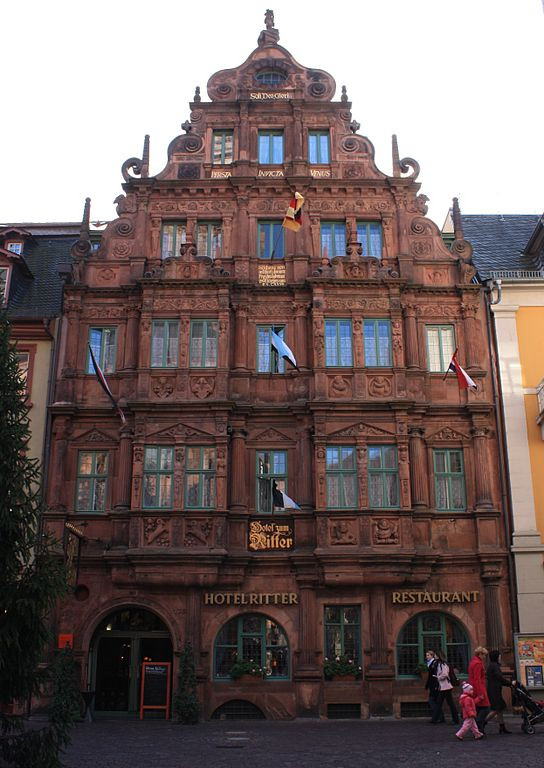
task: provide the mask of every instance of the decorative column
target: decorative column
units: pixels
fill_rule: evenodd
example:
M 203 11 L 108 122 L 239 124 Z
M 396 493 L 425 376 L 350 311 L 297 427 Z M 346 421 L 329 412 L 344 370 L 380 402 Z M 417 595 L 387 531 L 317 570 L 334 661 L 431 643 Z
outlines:
M 491 475 L 490 468 L 490 460 L 487 442 L 487 437 L 490 431 L 488 427 L 478 427 L 472 429 L 475 471 L 476 507 L 492 507 Z
M 130 509 L 130 503 L 132 480 L 132 431 L 128 425 L 124 425 L 120 431 L 118 476 L 114 491 L 114 507 L 116 511 L 121 511 Z
M 309 507 L 313 506 L 312 487 L 311 446 L 311 429 L 305 426 L 301 426 L 298 431 L 298 484 L 297 488 L 298 502 L 302 507 Z
M 496 649 L 500 650 L 504 644 L 503 633 L 503 623 L 501 614 L 499 593 L 501 577 L 501 568 L 499 563 L 488 563 L 483 565 L 481 577 L 484 584 L 485 610 L 486 636 L 486 646 L 490 649 Z
M 410 302 L 403 305 L 404 313 L 404 320 L 406 340 L 406 364 L 408 368 L 419 368 L 419 359 L 417 333 L 416 306 Z
M 468 368 L 479 367 L 481 363 L 480 358 L 480 348 L 479 339 L 481 335 L 476 318 L 478 307 L 474 304 L 462 303 L 461 308 L 465 340 L 466 364 Z
M 66 457 L 70 427 L 70 423 L 68 419 L 64 419 L 56 422 L 53 431 L 55 437 L 53 459 L 50 466 L 50 476 L 52 479 L 49 496 L 49 509 L 64 510 L 65 508 L 63 493 L 65 485 L 64 476 L 64 470 L 66 463 Z
M 386 623 L 385 594 L 383 587 L 377 587 L 372 590 L 370 594 L 370 617 L 371 639 L 371 667 L 376 668 L 386 668 L 388 665 L 388 653 Z
M 428 500 L 428 484 L 427 457 L 424 440 L 425 431 L 422 426 L 408 426 L 411 486 L 412 502 L 414 508 L 427 508 L 429 503 Z
M 411 509 L 410 479 L 410 467 L 408 458 L 409 452 L 408 444 L 406 442 L 402 443 L 399 442 L 398 447 L 398 460 L 399 464 L 398 468 L 400 488 L 400 506 L 404 509 Z
M 230 432 L 231 436 L 231 451 L 232 455 L 231 468 L 230 499 L 230 505 L 232 510 L 237 511 L 247 511 L 246 484 L 247 480 L 246 463 L 246 442 L 247 433 L 243 428 L 237 427 L 233 427 Z
M 128 306 L 127 311 L 128 317 L 126 331 L 124 369 L 134 370 L 137 366 L 138 356 L 138 340 L 139 324 L 140 308 L 136 306 Z
M 297 362 L 299 368 L 308 368 L 307 351 L 307 303 L 294 303 L 295 315 L 296 356 Z
M 234 351 L 234 369 L 247 369 L 247 325 L 248 309 L 246 305 L 238 304 L 235 308 L 235 313 L 236 321 L 235 328 Z
M 82 311 L 82 306 L 77 302 L 72 300 L 65 302 L 64 306 L 65 314 L 68 320 L 66 345 L 63 374 L 72 374 L 77 368 L 77 354 L 80 347 L 80 319 Z

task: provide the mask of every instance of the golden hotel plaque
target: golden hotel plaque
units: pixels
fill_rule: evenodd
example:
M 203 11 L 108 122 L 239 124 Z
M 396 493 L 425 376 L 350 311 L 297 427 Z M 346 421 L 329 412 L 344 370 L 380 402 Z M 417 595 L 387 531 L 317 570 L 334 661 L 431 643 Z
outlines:
M 269 519 L 250 520 L 248 532 L 249 539 L 248 544 L 249 549 L 253 551 L 278 551 L 289 550 L 293 548 L 294 538 L 294 529 L 292 520 L 286 520 L 284 517 L 280 522 Z

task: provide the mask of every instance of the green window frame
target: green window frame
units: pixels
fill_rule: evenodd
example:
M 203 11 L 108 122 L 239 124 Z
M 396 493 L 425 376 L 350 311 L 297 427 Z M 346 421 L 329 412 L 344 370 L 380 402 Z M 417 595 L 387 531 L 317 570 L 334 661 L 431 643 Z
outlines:
M 152 368 L 175 368 L 178 366 L 179 344 L 179 320 L 154 320 L 152 326 L 151 353 L 151 362 L 150 364 Z
M 351 367 L 353 363 L 352 336 L 352 323 L 350 319 L 325 319 L 325 365 L 328 367 Z
M 399 508 L 399 489 L 397 445 L 367 445 L 368 461 L 368 503 L 370 508 Z
M 281 221 L 275 220 L 258 221 L 257 246 L 257 254 L 260 259 L 284 259 L 284 229 Z
M 382 234 L 382 226 L 380 222 L 366 221 L 357 221 L 357 239 L 362 247 L 362 256 L 367 257 L 373 257 L 381 259 L 382 255 L 382 243 L 383 239 Z
M 142 507 L 146 509 L 172 509 L 172 493 L 174 477 L 174 446 L 144 446 L 144 462 L 142 492 Z
M 213 259 L 217 259 L 221 258 L 222 252 L 222 227 L 221 222 L 198 222 L 196 229 L 197 238 L 196 240 L 197 256 L 206 257 Z
M 466 500 L 464 466 L 463 453 L 462 449 L 440 449 L 433 449 L 433 459 L 435 486 L 435 497 L 436 509 L 442 511 L 464 511 L 466 507 Z
M 217 367 L 218 351 L 218 321 L 211 319 L 191 320 L 190 333 L 190 355 L 189 366 L 192 368 L 210 368 Z
M 78 452 L 75 508 L 75 512 L 97 513 L 105 511 L 106 506 L 109 459 L 109 453 L 105 451 L 82 450 Z
M 218 680 L 224 679 L 232 682 L 230 670 L 236 662 L 253 661 L 263 669 L 264 680 L 288 680 L 290 676 L 290 652 L 287 634 L 281 626 L 268 617 L 260 614 L 246 614 L 236 616 L 223 625 L 216 637 L 214 645 L 214 678 Z
M 233 130 L 214 130 L 212 138 L 212 165 L 225 165 L 232 164 L 233 160 Z
M 213 509 L 216 505 L 216 447 L 196 446 L 186 446 L 185 473 L 185 503 L 187 509 Z
M 88 337 L 90 346 L 97 362 L 104 374 L 115 372 L 116 366 L 117 327 L 90 327 Z M 95 371 L 91 359 L 90 353 L 87 349 L 87 358 L 86 373 L 90 375 L 95 375 Z
M 308 158 L 310 164 L 330 164 L 330 135 L 328 130 L 310 130 L 308 133 Z
M 276 488 L 281 491 L 287 493 L 287 451 L 267 450 L 256 452 L 256 508 L 258 513 L 270 515 L 275 514 L 277 510 L 283 511 L 283 508 L 275 507 L 273 501 L 273 485 L 276 484 Z
M 262 165 L 278 165 L 283 163 L 284 159 L 284 142 L 283 131 L 273 130 L 261 130 L 258 134 L 258 162 Z
M 320 232 L 321 254 L 322 258 L 327 258 L 331 259 L 337 256 L 342 257 L 346 257 L 346 229 L 345 222 L 333 221 L 322 221 L 320 227 Z
M 356 446 L 326 446 L 326 485 L 327 509 L 352 509 L 358 507 L 358 491 L 356 457 Z
M 258 325 L 256 331 L 256 341 L 257 345 L 256 356 L 257 364 L 256 368 L 258 373 L 284 374 L 286 364 L 284 358 L 280 357 L 277 351 L 271 341 L 271 331 L 275 332 L 283 341 L 285 337 L 285 326 L 275 325 Z
M 462 626 L 450 615 L 439 612 L 423 612 L 410 619 L 401 630 L 398 636 L 396 646 L 396 675 L 400 678 L 413 678 L 418 676 L 418 664 L 425 664 L 425 654 L 427 650 L 437 650 L 442 649 L 445 653 L 449 663 L 453 666 L 458 676 L 464 677 L 468 675 L 468 666 L 471 655 L 470 646 L 468 635 Z
M 429 371 L 433 373 L 443 373 L 447 371 L 450 362 L 455 350 L 455 331 L 453 325 L 426 325 L 426 336 L 427 352 Z
M 326 660 L 334 660 L 340 657 L 345 657 L 348 661 L 352 661 L 355 668 L 353 673 L 357 675 L 357 668 L 361 663 L 361 611 L 359 606 L 330 605 L 324 607 L 324 655 Z
M 365 367 L 392 367 L 391 321 L 389 319 L 365 319 L 363 325 Z
M 180 257 L 179 249 L 181 245 L 186 243 L 187 231 L 186 221 L 179 221 L 175 222 L 165 222 L 162 224 L 161 239 L 161 259 Z

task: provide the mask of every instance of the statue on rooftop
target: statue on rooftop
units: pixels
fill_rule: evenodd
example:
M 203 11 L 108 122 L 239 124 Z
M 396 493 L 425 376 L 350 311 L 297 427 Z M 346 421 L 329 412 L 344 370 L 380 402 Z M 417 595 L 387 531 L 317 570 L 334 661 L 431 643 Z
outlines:
M 274 14 L 273 10 L 269 9 L 267 9 L 265 13 L 265 25 L 267 29 L 270 29 L 274 28 Z

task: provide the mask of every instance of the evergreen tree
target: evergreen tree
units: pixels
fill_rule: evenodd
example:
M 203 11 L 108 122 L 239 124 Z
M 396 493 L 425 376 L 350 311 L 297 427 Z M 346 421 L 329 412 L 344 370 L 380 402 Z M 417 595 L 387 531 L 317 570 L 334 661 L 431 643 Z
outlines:
M 185 724 L 198 724 L 200 707 L 196 691 L 196 678 L 192 646 L 188 642 L 184 647 L 180 657 L 180 666 L 178 682 L 178 687 L 174 696 L 173 703 L 173 712 L 176 720 Z
M 69 719 L 61 717 L 42 730 L 25 730 L 21 719 L 7 714 L 13 702 L 23 703 L 43 689 L 47 674 L 40 666 L 51 639 L 49 619 L 59 598 L 65 590 L 66 579 L 62 561 L 49 538 L 43 535 L 40 526 L 40 477 L 39 462 L 27 456 L 30 431 L 24 384 L 21 380 L 15 350 L 9 339 L 9 325 L 5 312 L 0 312 L 0 571 L 1 577 L 0 600 L 0 756 L 10 765 L 32 768 L 52 768 L 59 765 L 58 752 L 68 741 Z

